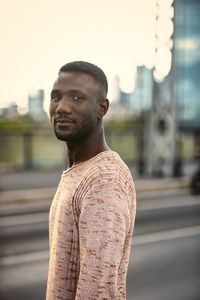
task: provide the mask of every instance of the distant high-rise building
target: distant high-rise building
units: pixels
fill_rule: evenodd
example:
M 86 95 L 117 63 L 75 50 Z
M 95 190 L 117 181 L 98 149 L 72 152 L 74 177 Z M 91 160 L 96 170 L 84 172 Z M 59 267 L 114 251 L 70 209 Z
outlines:
M 2 117 L 8 119 L 14 119 L 19 115 L 18 111 L 18 107 L 16 103 L 12 103 L 7 107 L 1 108 L 0 111 L 0 117 Z
M 137 68 L 137 74 L 136 79 L 135 88 L 131 96 L 131 106 L 135 109 L 133 110 L 139 113 L 141 112 L 141 111 L 150 109 L 150 108 L 152 104 L 152 93 L 153 83 L 152 70 L 147 69 L 147 68 L 143 66 Z
M 195 129 L 196 128 L 200 129 L 200 91 L 199 87 L 200 83 L 200 15 L 200 0 L 174 0 L 175 14 L 174 22 L 175 26 L 174 41 L 174 49 L 173 76 L 176 81 L 174 85 L 174 93 L 176 100 L 176 111 L 178 112 L 176 115 L 177 121 L 180 127 Z
M 126 109 L 130 109 L 131 105 L 131 98 L 132 94 L 131 93 L 127 93 L 121 90 L 120 91 L 120 105 L 124 107 Z
M 113 97 L 112 95 L 113 102 L 119 102 L 120 98 L 120 80 L 119 76 L 116 75 L 113 82 Z
M 32 94 L 28 96 L 28 114 L 35 119 L 39 121 L 42 120 L 44 120 L 46 118 L 46 114 L 44 110 L 44 90 L 40 89 L 34 92 L 30 93 Z

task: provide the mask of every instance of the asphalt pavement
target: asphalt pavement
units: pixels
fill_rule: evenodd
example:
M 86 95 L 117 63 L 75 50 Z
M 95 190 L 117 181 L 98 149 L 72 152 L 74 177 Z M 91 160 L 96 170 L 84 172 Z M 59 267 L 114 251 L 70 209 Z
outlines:
M 30 172 L 10 173 L 0 174 L 0 206 L 19 202 L 26 202 L 24 203 L 33 202 L 40 202 L 44 200 L 51 201 L 54 194 L 62 173 L 59 169 L 58 171 L 44 172 L 36 172 L 32 171 Z M 144 197 L 149 194 L 157 196 L 160 192 L 164 196 L 165 194 L 169 195 L 170 193 L 173 194 L 183 192 L 189 188 L 190 181 L 190 177 L 186 176 L 178 178 L 144 178 L 134 177 L 134 172 L 132 172 L 136 187 L 137 194 L 143 195 Z
M 189 190 L 190 176 L 178 178 L 134 178 L 137 192 L 137 213 L 127 280 L 127 300 L 200 300 L 200 293 L 199 249 L 200 243 L 200 197 L 190 195 Z M 0 300 L 44 300 L 48 267 L 49 251 L 48 228 L 48 213 L 51 202 L 61 175 L 62 171 L 55 172 L 27 172 L 4 174 L 0 174 L 0 234 L 1 244 L 0 257 L 1 261 Z
M 159 192 L 156 197 L 150 195 L 143 197 L 142 193 L 138 195 L 138 208 L 132 245 L 127 282 L 127 300 L 199 300 L 200 296 L 200 277 L 199 264 L 200 260 L 199 256 L 200 238 L 200 197 L 191 195 L 185 191 L 185 193 L 161 196 Z M 36 205 L 32 203 L 28 205 L 12 205 L 4 206 L 1 212 L 0 232 L 1 240 L 1 273 L 0 296 L 0 300 L 41 300 L 45 299 L 45 294 L 48 266 L 49 253 L 48 228 L 48 219 L 49 201 L 39 202 Z

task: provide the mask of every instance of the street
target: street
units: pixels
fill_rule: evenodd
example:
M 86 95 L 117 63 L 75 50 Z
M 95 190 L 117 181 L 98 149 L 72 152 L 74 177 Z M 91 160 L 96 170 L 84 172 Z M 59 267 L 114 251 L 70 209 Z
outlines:
M 144 197 L 138 196 L 138 207 L 128 273 L 127 284 L 127 300 L 200 300 L 200 258 L 199 254 L 200 244 L 200 197 L 191 196 L 186 191 L 185 194 L 167 195 L 163 196 L 158 193 L 157 197 L 149 195 Z M 48 265 L 48 215 L 49 203 L 45 202 L 40 204 L 27 206 L 12 205 L 5 207 L 1 210 L 1 221 L 0 225 L 1 233 L 1 285 L 0 300 L 41 300 L 45 299 L 45 293 Z

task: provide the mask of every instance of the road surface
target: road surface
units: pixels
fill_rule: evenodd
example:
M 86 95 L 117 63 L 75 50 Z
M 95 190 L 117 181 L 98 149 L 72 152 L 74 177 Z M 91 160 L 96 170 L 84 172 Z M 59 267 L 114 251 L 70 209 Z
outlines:
M 200 198 L 186 194 L 163 196 L 159 194 L 155 197 L 151 198 L 151 194 L 147 197 L 138 199 L 138 209 L 131 252 L 127 282 L 127 300 L 200 300 L 200 257 L 199 253 L 200 245 Z M 48 265 L 49 252 L 48 249 L 48 215 L 49 203 L 45 202 L 37 205 L 19 206 L 20 205 L 5 207 L 1 210 L 0 226 L 1 246 L 1 277 L 0 300 L 41 300 L 45 299 L 45 293 Z

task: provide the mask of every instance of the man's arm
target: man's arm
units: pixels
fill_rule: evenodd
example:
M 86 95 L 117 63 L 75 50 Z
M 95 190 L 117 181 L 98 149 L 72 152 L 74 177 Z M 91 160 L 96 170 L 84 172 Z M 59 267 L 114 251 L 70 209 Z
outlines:
M 123 187 L 118 180 L 104 180 L 95 182 L 84 198 L 82 203 L 79 224 L 80 260 L 80 272 L 77 287 L 76 300 L 107 299 L 123 299 L 125 281 L 128 262 L 131 239 L 132 230 L 134 219 L 133 197 L 128 190 Z

